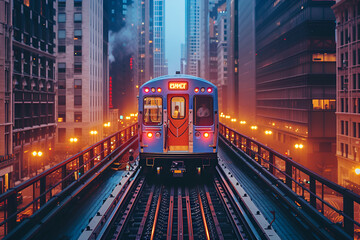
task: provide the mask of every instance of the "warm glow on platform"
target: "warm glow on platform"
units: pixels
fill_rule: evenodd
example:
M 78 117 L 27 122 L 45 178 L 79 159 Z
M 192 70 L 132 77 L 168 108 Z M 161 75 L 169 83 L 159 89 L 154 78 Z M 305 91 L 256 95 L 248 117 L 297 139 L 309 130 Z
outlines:
M 254 126 L 249 127 L 253 130 L 256 130 L 258 127 L 254 125 Z

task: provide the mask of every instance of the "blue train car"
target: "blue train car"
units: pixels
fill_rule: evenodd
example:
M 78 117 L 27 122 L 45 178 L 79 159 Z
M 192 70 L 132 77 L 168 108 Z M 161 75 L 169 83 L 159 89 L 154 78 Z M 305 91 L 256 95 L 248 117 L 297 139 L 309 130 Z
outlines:
M 217 163 L 218 131 L 218 106 L 217 89 L 215 85 L 201 78 L 181 74 L 170 76 L 163 76 L 149 81 L 142 85 L 139 90 L 139 110 L 138 114 L 139 124 L 139 143 L 140 165 L 153 168 L 159 171 L 170 171 L 176 174 L 182 175 L 185 171 L 193 170 L 201 172 L 205 167 L 214 167 Z

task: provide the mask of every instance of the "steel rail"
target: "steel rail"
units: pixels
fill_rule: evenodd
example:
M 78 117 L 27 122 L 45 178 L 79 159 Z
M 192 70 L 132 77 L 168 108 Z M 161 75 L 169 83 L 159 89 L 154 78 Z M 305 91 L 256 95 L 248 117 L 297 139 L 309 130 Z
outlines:
M 170 193 L 169 211 L 168 215 L 168 219 L 167 236 L 167 240 L 171 240 L 172 236 L 172 232 L 173 218 L 174 201 L 174 187 L 172 187 Z
M 210 240 L 210 236 L 209 231 L 206 220 L 206 218 L 203 205 L 202 202 L 199 189 L 197 189 L 197 194 L 200 207 L 202 219 L 203 221 L 205 232 L 207 240 Z
M 182 194 L 181 187 L 179 187 L 178 190 L 178 237 L 177 235 L 178 240 L 182 240 L 184 236 L 183 231 L 183 219 L 182 202 Z
M 215 211 L 214 206 L 211 199 L 209 191 L 206 185 L 204 185 L 205 195 L 206 193 L 206 199 L 207 199 L 211 214 L 214 222 L 215 228 L 217 232 L 218 236 L 220 240 L 223 240 L 224 238 L 219 222 Z
M 187 210 L 187 216 L 188 230 L 188 234 L 189 240 L 194 240 L 194 236 L 192 223 L 191 208 L 190 204 L 189 191 L 187 187 L 185 189 L 186 208 Z
M 150 195 L 149 195 L 144 214 L 139 227 L 136 237 L 137 240 L 141 239 L 141 238 L 145 225 L 149 212 L 153 196 L 155 188 L 155 185 L 153 185 L 150 191 Z
M 155 236 L 155 231 L 156 227 L 159 214 L 160 207 L 162 196 L 162 192 L 163 188 L 161 188 L 159 194 L 156 210 L 154 218 L 153 226 L 152 227 L 151 235 L 150 239 L 153 240 Z

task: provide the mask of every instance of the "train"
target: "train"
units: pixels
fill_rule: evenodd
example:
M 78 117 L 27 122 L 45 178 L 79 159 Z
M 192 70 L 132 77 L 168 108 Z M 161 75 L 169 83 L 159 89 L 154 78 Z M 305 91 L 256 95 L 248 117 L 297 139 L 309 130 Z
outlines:
M 201 78 L 182 74 L 176 74 L 159 77 L 148 81 L 139 88 L 138 105 L 139 141 L 139 159 L 140 165 L 148 169 L 153 169 L 158 172 L 168 172 L 174 176 L 183 176 L 184 173 L 195 172 L 201 173 L 207 169 L 213 169 L 217 164 L 218 138 L 219 117 L 218 110 L 218 96 L 217 87 L 213 84 Z

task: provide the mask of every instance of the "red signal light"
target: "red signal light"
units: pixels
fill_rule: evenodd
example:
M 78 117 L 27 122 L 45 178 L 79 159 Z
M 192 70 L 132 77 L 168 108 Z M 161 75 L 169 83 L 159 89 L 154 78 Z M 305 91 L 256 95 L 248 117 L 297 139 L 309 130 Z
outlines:
M 148 88 L 144 88 L 144 92 L 147 93 L 151 92 L 150 91 L 150 89 Z
M 148 134 L 147 132 L 147 136 L 148 138 L 152 138 L 153 134 L 154 133 L 149 132 Z
M 207 92 L 210 93 L 212 93 L 212 88 L 207 88 Z
M 205 132 L 204 135 L 205 138 L 208 138 L 209 137 L 209 133 Z

